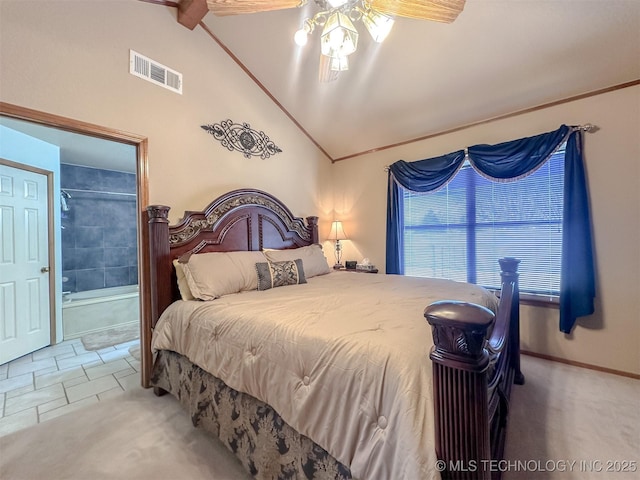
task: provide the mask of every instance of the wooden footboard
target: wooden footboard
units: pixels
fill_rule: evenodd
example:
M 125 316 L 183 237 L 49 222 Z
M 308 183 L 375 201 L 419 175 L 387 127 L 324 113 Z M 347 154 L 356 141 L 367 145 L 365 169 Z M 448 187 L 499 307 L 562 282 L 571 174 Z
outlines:
M 519 351 L 519 321 L 518 260 L 511 258 L 500 259 L 502 282 L 502 288 L 497 316 L 484 307 L 468 303 L 443 301 L 429 305 L 425 311 L 425 317 L 432 327 L 434 346 L 430 355 L 433 365 L 436 452 L 439 460 L 437 467 L 444 479 L 462 479 L 485 480 L 501 477 L 495 462 L 503 456 L 510 391 L 513 383 L 524 384 L 524 378 L 520 370 Z

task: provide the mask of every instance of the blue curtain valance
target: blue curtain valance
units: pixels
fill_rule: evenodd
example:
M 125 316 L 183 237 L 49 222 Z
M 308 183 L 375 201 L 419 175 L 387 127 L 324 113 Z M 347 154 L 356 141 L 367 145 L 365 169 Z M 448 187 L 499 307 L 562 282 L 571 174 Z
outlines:
M 534 171 L 548 160 L 553 154 L 567 139 L 572 130 L 568 126 L 564 125 L 557 130 L 552 132 L 494 145 L 478 145 L 467 148 L 471 165 L 484 176 L 496 180 L 516 179 Z
M 436 190 L 447 184 L 455 175 L 467 158 L 474 169 L 484 176 L 497 181 L 503 180 L 516 179 L 534 171 L 548 160 L 551 156 L 566 140 L 573 131 L 570 127 L 564 125 L 555 131 L 521 139 L 494 145 L 477 145 L 467 148 L 468 158 L 463 150 L 456 151 L 442 156 L 411 162 L 400 160 L 389 166 L 389 171 L 395 181 L 405 189 L 418 192 L 426 192 Z
M 422 192 L 434 191 L 446 185 L 455 175 L 467 157 L 474 168 L 484 176 L 497 181 L 513 180 L 533 172 L 548 160 L 555 151 L 566 141 L 563 225 L 560 307 L 560 330 L 568 334 L 573 327 L 577 317 L 592 314 L 594 310 L 595 284 L 588 194 L 581 147 L 582 131 L 562 124 L 559 130 L 495 145 L 478 145 L 467 148 L 468 155 L 462 150 L 438 157 L 412 162 L 398 161 L 391 165 L 388 171 L 386 272 L 390 274 L 404 274 L 403 243 L 403 205 L 400 187 L 413 191 Z
M 412 162 L 406 162 L 402 160 L 397 161 L 388 168 L 390 172 L 398 183 L 408 190 L 419 192 L 424 192 L 436 190 L 445 185 L 452 179 L 461 167 L 465 158 L 465 152 L 462 150 L 438 157 Z

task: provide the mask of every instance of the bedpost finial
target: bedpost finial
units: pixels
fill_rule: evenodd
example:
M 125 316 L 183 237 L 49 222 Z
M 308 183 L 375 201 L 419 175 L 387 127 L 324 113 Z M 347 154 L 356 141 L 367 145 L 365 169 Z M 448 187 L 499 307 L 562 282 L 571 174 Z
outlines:
M 518 268 L 520 261 L 519 259 L 512 257 L 505 257 L 498 260 L 501 268 L 501 271 L 505 273 L 517 273 Z
M 168 214 L 170 207 L 162 205 L 151 205 L 147 206 L 147 210 L 150 224 L 151 222 L 155 223 L 157 222 L 168 223 Z
M 488 331 L 494 321 L 495 316 L 490 310 L 482 306 L 465 302 L 447 301 L 441 301 L 430 304 L 425 310 L 425 317 L 431 326 L 434 344 L 430 357 L 434 362 L 444 364 L 454 364 L 460 369 L 475 371 L 483 371 L 487 368 L 489 360 L 485 345 Z

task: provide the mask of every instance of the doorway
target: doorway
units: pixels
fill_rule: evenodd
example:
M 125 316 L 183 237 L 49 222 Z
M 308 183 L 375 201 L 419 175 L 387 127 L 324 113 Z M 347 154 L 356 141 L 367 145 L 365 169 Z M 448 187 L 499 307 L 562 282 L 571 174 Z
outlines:
M 0 125 L 12 124 L 11 128 L 16 128 L 16 122 L 21 123 L 20 127 L 28 130 L 30 135 L 39 129 L 54 134 L 72 136 L 76 145 L 87 139 L 104 142 L 104 145 L 118 149 L 129 148 L 132 154 L 129 158 L 129 173 L 136 177 L 133 189 L 120 197 L 135 201 L 134 213 L 135 229 L 134 237 L 136 246 L 134 255 L 136 266 L 131 265 L 131 261 L 125 266 L 129 276 L 137 276 L 137 282 L 130 281 L 125 283 L 138 283 L 143 292 L 145 257 L 143 248 L 145 232 L 142 228 L 143 210 L 148 203 L 147 148 L 147 138 L 107 128 L 0 102 Z M 50 280 L 55 283 L 55 295 L 51 302 L 51 308 L 55 313 L 55 330 L 50 343 L 58 343 L 64 339 L 62 316 L 62 293 L 66 287 L 63 280 L 64 266 L 59 256 L 56 267 L 57 275 Z M 77 201 L 83 196 L 97 196 L 103 199 L 120 192 L 105 193 L 102 188 L 77 188 L 88 192 L 76 192 Z M 60 199 L 60 218 L 64 212 L 64 207 L 70 210 L 69 199 L 60 190 Z M 136 296 L 138 318 L 143 318 L 144 303 L 143 296 Z M 111 272 L 110 283 L 115 282 L 114 271 L 122 278 L 123 268 L 114 268 Z M 84 234 L 91 236 L 91 229 L 84 229 Z M 80 166 L 72 166 L 67 168 L 71 171 Z M 95 169 L 97 165 L 84 165 Z M 65 160 L 64 155 L 60 162 L 64 164 Z M 116 251 L 111 251 L 112 260 Z M 55 248 L 60 251 L 62 244 Z M 59 178 L 56 184 L 60 189 Z M 60 226 L 65 226 L 63 221 Z M 146 340 L 141 337 L 141 342 Z M 67 195 L 73 194 L 67 191 Z

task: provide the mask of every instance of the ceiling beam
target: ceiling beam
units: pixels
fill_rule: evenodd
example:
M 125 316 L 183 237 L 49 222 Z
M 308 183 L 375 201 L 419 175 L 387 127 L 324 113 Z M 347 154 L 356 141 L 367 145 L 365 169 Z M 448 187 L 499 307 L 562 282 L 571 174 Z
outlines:
M 195 28 L 209 11 L 206 0 L 182 0 L 179 5 L 177 19 L 179 23 L 191 30 Z

